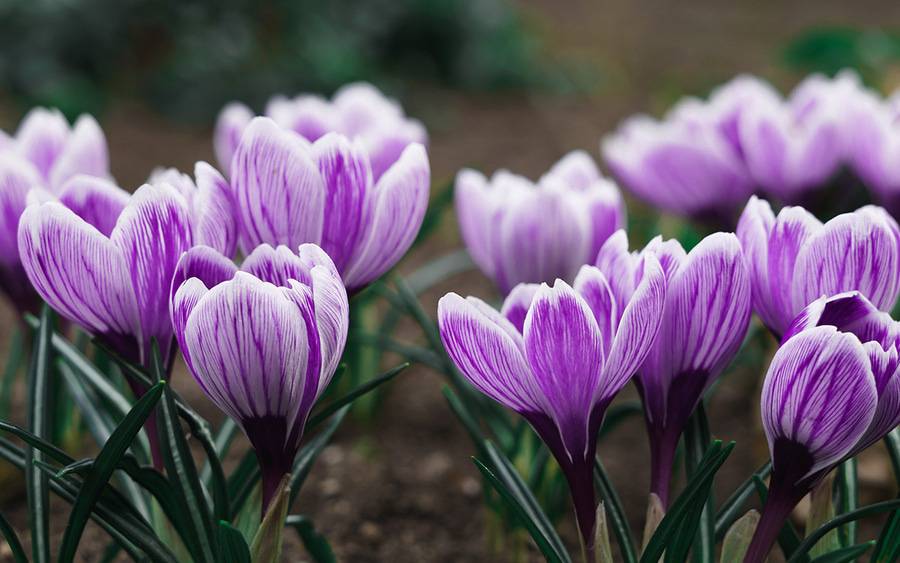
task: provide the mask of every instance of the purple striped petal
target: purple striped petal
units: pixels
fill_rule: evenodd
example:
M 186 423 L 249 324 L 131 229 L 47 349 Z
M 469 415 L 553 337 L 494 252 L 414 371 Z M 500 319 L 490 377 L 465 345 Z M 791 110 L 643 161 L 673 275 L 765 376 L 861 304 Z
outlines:
M 290 287 L 289 280 L 295 280 L 305 285 L 310 285 L 311 281 L 309 273 L 309 268 L 298 255 L 293 252 L 287 246 L 281 245 L 275 249 L 267 244 L 261 244 L 243 262 L 241 269 L 264 281 L 283 287 Z
M 19 153 L 34 164 L 42 178 L 49 179 L 52 167 L 63 150 L 69 134 L 69 125 L 62 113 L 55 109 L 33 108 L 23 119 L 16 133 L 16 142 Z
M 0 158 L 0 218 L 2 218 L 2 229 L 0 229 L 0 264 L 8 268 L 17 268 L 20 263 L 18 244 L 18 231 L 19 219 L 26 206 L 28 193 L 34 187 L 40 185 L 41 180 L 36 170 L 29 162 L 9 154 L 2 154 Z
M 769 236 L 767 258 L 768 286 L 759 290 L 768 294 L 772 309 L 777 316 L 769 327 L 782 334 L 794 316 L 806 303 L 796 303 L 792 297 L 790 287 L 797 287 L 797 282 L 803 282 L 802 275 L 803 270 L 798 270 L 798 257 L 804 247 L 822 227 L 820 222 L 803 208 L 797 207 L 786 207 L 779 212 Z
M 233 102 L 225 106 L 219 115 L 216 123 L 213 140 L 215 155 L 221 169 L 230 173 L 233 158 L 245 129 L 253 118 L 253 112 L 243 104 Z
M 238 269 L 232 261 L 211 247 L 199 245 L 189 249 L 180 257 L 173 275 L 170 294 L 174 295 L 182 284 L 191 278 L 195 278 L 201 281 L 205 287 L 210 288 L 233 278 Z
M 857 289 L 879 309 L 887 311 L 893 307 L 900 292 L 900 247 L 897 223 L 882 209 L 867 205 L 856 212 L 837 216 L 811 237 L 805 247 L 798 255 L 794 273 L 796 281 L 793 288 L 793 304 L 797 311 L 817 298 Z
M 139 309 L 143 340 L 142 345 L 147 347 L 154 336 L 159 342 L 160 349 L 165 358 L 171 339 L 172 330 L 168 304 L 172 281 L 178 261 L 183 253 L 191 247 L 191 235 L 186 201 L 170 186 L 145 184 L 136 191 L 122 213 L 109 239 L 118 249 L 125 262 Z
M 632 296 L 637 283 L 637 266 L 640 258 L 628 251 L 628 244 L 627 233 L 623 230 L 619 230 L 611 236 L 601 248 L 596 260 L 596 265 L 606 278 L 616 299 L 618 311 L 623 312 Z
M 545 397 L 549 413 L 553 417 L 568 452 L 572 458 L 588 455 L 588 425 L 604 363 L 603 341 L 592 311 L 584 299 L 563 281 L 557 280 L 553 287 L 543 284 L 537 293 L 525 321 L 524 336 L 526 354 L 537 384 Z
M 191 313 L 196 305 L 208 293 L 209 289 L 198 277 L 189 277 L 175 287 L 173 283 L 173 293 L 170 302 L 170 316 L 172 321 L 174 333 L 186 364 L 193 374 L 193 368 L 190 355 L 190 351 L 187 346 L 185 338 L 185 328 Z
M 642 254 L 651 254 L 656 257 L 667 279 L 672 279 L 676 274 L 685 260 L 687 255 L 679 242 L 675 239 L 664 240 L 660 235 L 651 240 L 643 250 Z
M 808 451 L 812 459 L 812 466 L 804 477 L 828 468 L 842 459 L 862 437 L 872 420 L 876 408 L 877 392 L 868 357 L 863 347 L 853 335 L 839 332 L 833 327 L 816 327 L 801 333 L 785 342 L 776 353 L 771 363 L 763 385 L 761 401 L 762 420 L 775 466 L 790 465 L 792 460 L 775 458 L 775 444 L 782 440 L 796 443 Z
M 464 169 L 457 174 L 454 193 L 455 207 L 461 236 L 472 259 L 487 276 L 494 277 L 497 268 L 495 260 L 495 249 L 499 243 L 497 231 L 498 219 L 500 211 L 494 201 L 495 197 L 488 191 L 490 188 L 484 175 L 474 170 Z
M 880 440 L 900 424 L 900 355 L 895 347 L 885 351 L 879 343 L 871 341 L 863 344 L 869 358 L 875 380 L 878 401 L 873 418 L 864 435 L 854 447 L 854 453 L 861 451 Z
M 131 195 L 106 178 L 86 175 L 76 175 L 67 180 L 61 187 L 59 193 L 59 201 L 101 232 L 105 236 L 110 236 L 120 215 L 128 203 Z
M 626 226 L 626 214 L 624 201 L 618 188 L 611 180 L 600 179 L 583 194 L 585 198 L 592 231 L 590 250 L 588 255 L 590 260 L 594 259 L 603 245 L 612 234 Z
M 196 193 L 191 203 L 192 211 L 192 227 L 195 244 L 203 244 L 216 249 L 229 258 L 235 254 L 237 243 L 237 219 L 231 189 L 224 177 L 208 163 L 200 161 L 195 164 Z
M 377 182 L 394 163 L 398 161 L 406 147 L 415 144 L 425 145 L 427 141 L 427 135 L 424 127 L 419 121 L 409 119 L 383 126 L 374 131 L 370 131 L 361 138 L 370 158 L 373 176 Z
M 504 301 L 502 306 L 501 313 L 504 317 L 510 321 L 519 333 L 523 332 L 525 320 L 527 314 L 539 287 L 539 284 L 519 284 L 511 291 Z
M 322 247 L 333 259 L 339 270 L 344 270 L 365 235 L 365 229 L 371 219 L 368 215 L 371 209 L 372 174 L 367 154 L 358 144 L 353 144 L 344 136 L 332 133 L 318 140 L 313 146 L 313 154 L 325 185 L 326 194 L 325 205 L 325 223 L 322 236 Z
M 736 231 L 737 236 L 741 243 L 747 268 L 751 279 L 753 306 L 765 325 L 773 330 L 783 333 L 783 316 L 775 304 L 769 288 L 768 258 L 769 236 L 775 225 L 775 216 L 769 203 L 752 195 L 739 220 Z
M 585 300 L 592 312 L 600 332 L 603 344 L 604 357 L 608 357 L 615 334 L 620 316 L 613 293 L 605 277 L 600 270 L 595 267 L 585 265 L 581 268 L 574 281 L 573 287 Z
M 246 128 L 234 157 L 231 172 L 231 180 L 241 225 L 240 244 L 245 253 L 262 243 L 287 245 L 293 249 L 305 242 L 319 242 L 322 236 L 325 199 L 325 187 L 318 169 L 311 157 L 309 145 L 295 133 L 281 129 L 269 118 L 254 118 Z
M 400 158 L 376 183 L 373 194 L 371 218 L 360 247 L 343 272 L 344 281 L 348 289 L 359 289 L 376 279 L 392 267 L 401 259 L 413 242 L 421 226 L 428 203 L 430 187 L 430 168 L 428 158 L 423 145 L 413 144 L 407 147 Z
M 23 266 L 36 290 L 59 313 L 93 333 L 114 339 L 124 336 L 141 336 L 141 319 L 129 272 L 129 265 L 122 257 L 118 246 L 57 201 L 42 204 L 29 206 L 22 215 L 19 226 L 18 240 Z
M 586 151 L 576 150 L 565 155 L 551 168 L 547 175 L 555 177 L 569 187 L 579 191 L 591 188 L 595 182 L 603 179 L 594 161 Z
M 448 354 L 456 366 L 473 386 L 496 401 L 518 412 L 541 412 L 543 402 L 526 359 L 523 339 L 514 326 L 501 315 L 476 298 L 472 297 L 465 299 L 454 293 L 449 293 L 440 300 L 438 306 L 438 321 L 441 337 Z
M 63 148 L 56 159 L 48 177 L 50 186 L 58 187 L 74 176 L 81 174 L 105 178 L 109 176 L 109 158 L 106 138 L 98 123 L 92 116 L 82 115 L 77 120 Z

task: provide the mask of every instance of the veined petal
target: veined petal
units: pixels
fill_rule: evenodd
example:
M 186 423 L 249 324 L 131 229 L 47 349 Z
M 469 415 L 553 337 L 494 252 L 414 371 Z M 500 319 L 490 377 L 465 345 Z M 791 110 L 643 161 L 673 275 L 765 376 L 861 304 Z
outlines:
M 803 269 L 798 269 L 800 256 L 803 248 L 822 228 L 821 223 L 812 215 L 801 207 L 785 207 L 779 213 L 769 235 L 767 255 L 768 286 L 760 290 L 768 294 L 772 308 L 777 316 L 773 324 L 767 326 L 782 334 L 794 316 L 806 303 L 798 303 L 791 294 L 805 282 Z
M 331 256 L 339 270 L 344 270 L 365 235 L 365 230 L 370 220 L 371 206 L 372 174 L 368 157 L 358 144 L 354 145 L 346 137 L 331 132 L 318 140 L 313 146 L 313 154 L 325 185 L 326 194 L 325 203 L 325 221 L 322 237 L 322 248 Z
M 573 284 L 574 289 L 582 296 L 591 309 L 600 332 L 603 344 L 604 357 L 608 357 L 617 328 L 620 316 L 613 293 L 603 273 L 597 267 L 583 265 L 577 275 Z
M 793 290 L 793 301 L 796 311 L 823 295 L 831 295 L 851 290 L 858 290 L 881 310 L 891 310 L 900 292 L 900 248 L 897 224 L 883 209 L 867 205 L 856 212 L 837 216 L 810 238 L 806 246 L 798 255 L 795 270 L 795 284 Z
M 110 236 L 118 218 L 129 201 L 131 194 L 117 186 L 111 181 L 102 177 L 83 175 L 75 175 L 64 183 L 59 190 L 59 201 L 101 232 L 105 236 Z
M 523 284 L 516 285 L 504 301 L 502 306 L 501 313 L 506 319 L 510 321 L 517 331 L 521 334 L 523 330 L 526 316 L 540 284 Z
M 588 425 L 604 363 L 602 336 L 590 308 L 583 298 L 564 282 L 558 279 L 552 288 L 543 283 L 537 293 L 525 321 L 524 336 L 526 354 L 537 384 L 546 399 L 546 404 L 557 425 L 568 453 L 572 457 L 588 455 Z
M 351 289 L 360 289 L 383 274 L 402 258 L 413 242 L 421 226 L 428 203 L 430 187 L 430 167 L 424 147 L 413 143 L 406 148 L 400 158 L 379 180 L 375 186 L 372 203 L 373 207 L 369 226 L 354 256 L 342 273 L 345 284 Z
M 109 177 L 109 158 L 107 144 L 105 136 L 97 121 L 90 115 L 82 115 L 77 120 L 63 148 L 55 161 L 49 174 L 49 186 L 58 187 L 74 176 L 80 174 L 84 174 L 104 178 Z
M 23 119 L 16 133 L 16 143 L 19 153 L 34 164 L 41 177 L 48 180 L 53 166 L 64 147 L 70 132 L 68 123 L 60 111 L 55 109 L 33 108 Z
M 562 157 L 550 170 L 546 175 L 556 177 L 568 187 L 578 190 L 586 190 L 591 187 L 602 178 L 595 162 L 585 150 L 574 150 Z
M 178 261 L 172 279 L 171 292 L 173 296 L 182 284 L 192 278 L 197 278 L 203 283 L 205 287 L 210 288 L 233 278 L 238 269 L 232 261 L 211 247 L 200 245 L 192 247 L 183 254 Z
M 227 173 L 231 170 L 232 160 L 245 129 L 253 118 L 253 113 L 248 107 L 240 103 L 232 102 L 225 106 L 219 115 L 216 124 L 214 134 L 214 149 L 219 166 Z
M 645 247 L 641 254 L 643 255 L 650 254 L 654 255 L 657 259 L 667 279 L 671 279 L 676 275 L 686 258 L 687 254 L 679 242 L 675 239 L 664 240 L 659 234 L 651 240 Z
M 191 233 L 186 202 L 183 197 L 167 184 L 154 185 L 146 184 L 135 192 L 128 204 L 122 212 L 110 237 L 111 242 L 117 247 L 127 266 L 125 272 L 130 273 L 130 279 L 139 309 L 144 341 L 140 345 L 148 346 L 152 337 L 157 338 L 164 358 L 171 340 L 172 330 L 168 307 L 171 285 L 178 261 L 183 253 L 191 247 Z M 143 347 L 144 354 L 149 351 Z
M 752 195 L 739 220 L 736 233 L 741 244 L 746 265 L 751 279 L 753 306 L 765 325 L 773 330 L 783 332 L 783 316 L 775 303 L 770 290 L 768 266 L 769 260 L 769 236 L 774 228 L 776 219 L 769 203 Z M 787 291 L 784 287 L 781 292 Z
M 870 341 L 863 344 L 870 361 L 875 379 L 878 401 L 873 418 L 865 433 L 854 448 L 854 452 L 858 452 L 877 442 L 900 424 L 900 358 L 897 348 L 892 348 L 885 350 L 876 342 Z
M 182 354 L 189 369 L 193 370 L 189 350 L 186 345 L 185 336 L 185 328 L 191 313 L 199 301 L 208 293 L 209 289 L 199 278 L 191 277 L 173 287 L 173 293 L 170 302 L 170 315 L 172 322 L 175 336 Z M 206 392 L 206 387 L 201 384 Z
M 484 175 L 477 171 L 468 169 L 464 169 L 457 174 L 455 185 L 454 196 L 457 219 L 459 223 L 460 232 L 467 249 L 473 260 L 485 274 L 492 277 L 497 267 L 494 260 L 494 253 L 491 248 L 497 243 L 492 240 L 492 225 L 495 205 L 487 192 L 490 188 Z
M 844 457 L 862 437 L 874 416 L 877 400 L 876 386 L 865 350 L 854 335 L 839 332 L 833 327 L 812 327 L 785 342 L 774 356 L 764 382 L 761 400 L 762 419 L 772 455 L 777 441 L 787 440 L 807 448 L 814 462 L 807 475 L 829 467 Z M 775 465 L 790 464 L 791 460 L 772 459 Z
M 18 240 L 23 266 L 36 290 L 51 306 L 65 317 L 98 335 L 116 335 L 141 336 L 141 323 L 128 266 L 115 244 L 58 202 L 49 202 L 29 206 L 22 215 L 19 226 Z
M 301 258 L 285 245 L 279 245 L 276 249 L 267 244 L 262 244 L 254 249 L 252 253 L 245 259 L 241 267 L 242 271 L 249 273 L 260 279 L 281 287 L 290 287 L 289 280 L 293 279 L 305 285 L 310 285 L 311 281 L 309 273 L 310 267 L 305 264 Z
M 254 118 L 247 127 L 233 159 L 231 180 L 241 227 L 240 243 L 245 254 L 262 243 L 287 245 L 293 249 L 305 242 L 320 242 L 323 230 L 323 212 L 325 204 L 325 187 L 318 169 L 311 158 L 309 145 L 298 134 L 280 129 L 270 118 Z
M 35 168 L 27 161 L 13 155 L 5 154 L 0 156 L 0 219 L 2 227 L 0 231 L 0 263 L 10 268 L 18 266 L 20 262 L 18 244 L 18 231 L 19 219 L 26 207 L 28 194 L 33 187 L 40 185 L 41 180 Z
M 542 411 L 543 404 L 526 359 L 522 338 L 512 324 L 495 311 L 490 315 L 490 307 L 475 298 L 464 299 L 455 293 L 449 293 L 440 300 L 438 306 L 438 320 L 441 337 L 450 358 L 472 385 L 496 401 L 518 412 Z
M 216 249 L 227 257 L 231 257 L 235 254 L 237 243 L 237 219 L 231 189 L 224 177 L 208 163 L 200 161 L 195 164 L 196 193 L 192 204 L 194 243 L 206 245 Z
M 596 260 L 596 265 L 605 276 L 615 296 L 617 304 L 617 311 L 623 312 L 628 303 L 637 284 L 637 263 L 639 259 L 628 250 L 628 241 L 626 232 L 618 229 L 606 242 L 601 248 Z
M 612 234 L 626 226 L 626 213 L 624 201 L 618 188 L 613 181 L 600 178 L 582 194 L 585 199 L 591 224 L 592 240 L 589 256 L 591 260 L 595 258 L 605 242 Z

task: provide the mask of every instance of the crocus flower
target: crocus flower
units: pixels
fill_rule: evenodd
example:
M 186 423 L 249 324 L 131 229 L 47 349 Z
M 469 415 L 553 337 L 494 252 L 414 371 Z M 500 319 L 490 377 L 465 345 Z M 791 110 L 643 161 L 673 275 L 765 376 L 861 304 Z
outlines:
M 67 180 L 78 173 L 104 177 L 109 175 L 109 165 L 108 150 L 105 136 L 94 118 L 88 115 L 80 116 L 71 128 L 62 113 L 54 109 L 34 108 L 23 119 L 15 135 L 14 141 L 6 146 L 33 164 L 37 170 L 46 188 L 57 189 Z
M 775 216 L 768 202 L 753 197 L 748 203 L 738 224 L 737 234 L 742 243 L 752 280 L 754 308 L 766 326 L 779 338 L 799 312 L 809 303 L 823 295 L 831 295 L 845 291 L 858 290 L 881 310 L 891 311 L 900 293 L 900 229 L 892 217 L 881 208 L 866 206 L 854 212 L 840 215 L 823 224 L 801 207 L 785 207 Z
M 197 246 L 186 253 L 180 261 L 171 301 L 171 315 L 177 338 L 189 370 L 204 391 L 222 410 L 239 423 L 254 448 L 261 468 L 264 513 L 283 475 L 291 472 L 307 418 L 315 402 L 329 384 L 342 354 L 348 330 L 348 298 L 336 268 L 330 258 L 314 244 L 303 244 L 296 255 L 283 245 L 276 249 L 264 244 L 257 248 L 245 259 L 240 272 L 230 261 L 209 247 Z
M 187 200 L 194 235 L 193 244 L 209 246 L 229 257 L 235 254 L 237 243 L 237 227 L 232 194 L 228 184 L 221 174 L 206 162 L 198 161 L 195 166 L 193 179 L 173 168 L 165 168 L 154 170 L 147 183 L 168 183 L 177 189 Z
M 823 297 L 810 304 L 794 321 L 772 361 L 764 382 L 761 400 L 761 412 L 773 466 L 766 504 L 745 560 L 751 563 L 763 562 L 785 520 L 798 502 L 837 465 L 879 440 L 900 423 L 900 360 L 897 353 L 900 340 L 900 324 L 878 309 L 859 292 L 849 292 L 831 297 Z
M 848 107 L 848 143 L 849 161 L 855 173 L 866 185 L 880 204 L 884 206 L 896 217 L 900 212 L 900 94 L 896 94 L 889 100 L 884 100 L 869 90 L 856 97 L 854 104 Z
M 812 75 L 801 83 L 787 100 L 773 97 L 761 98 L 757 103 L 749 105 L 742 114 L 739 125 L 739 132 L 745 162 L 752 178 L 760 189 L 785 203 L 794 204 L 801 202 L 809 191 L 825 186 L 847 160 L 847 140 L 848 136 L 847 109 L 863 91 L 857 74 L 843 73 L 833 80 L 819 75 Z
M 399 104 L 383 95 L 378 89 L 368 83 L 355 83 L 344 86 L 337 91 L 331 101 L 314 95 L 305 94 L 292 99 L 278 96 L 268 102 L 265 115 L 276 121 L 281 127 L 296 132 L 312 143 L 329 132 L 336 132 L 359 140 L 369 156 L 373 175 L 377 181 L 400 157 L 410 144 L 426 144 L 427 134 L 422 124 L 417 120 L 407 118 Z M 230 170 L 232 158 L 236 150 L 243 130 L 248 124 L 253 114 L 247 107 L 237 103 L 231 103 L 222 111 L 217 124 L 214 142 L 218 159 L 223 170 Z
M 557 278 L 571 281 L 581 265 L 591 262 L 607 238 L 625 224 L 625 208 L 620 192 L 613 182 L 602 177 L 592 159 L 584 151 L 575 151 L 568 154 L 535 184 L 523 177 L 504 171 L 497 171 L 489 181 L 481 173 L 467 169 L 458 173 L 455 189 L 455 203 L 462 236 L 473 259 L 504 295 L 519 283 L 549 282 Z
M 722 373 L 739 349 L 747 330 L 751 309 L 750 279 L 744 264 L 740 244 L 733 234 L 718 233 L 708 236 L 687 254 L 677 241 L 656 238 L 641 252 L 629 253 L 625 233 L 621 230 L 609 240 L 598 255 L 597 265 L 621 292 L 615 297 L 626 303 L 642 260 L 648 255 L 657 256 L 666 274 L 668 287 L 659 333 L 635 380 L 642 399 L 651 448 L 651 490 L 665 506 L 668 500 L 673 458 L 680 435 L 707 388 Z
M 680 102 L 660 122 L 642 114 L 625 120 L 617 132 L 605 138 L 601 147 L 604 158 L 617 179 L 627 188 L 652 205 L 677 214 L 727 223 L 738 205 L 743 204 L 756 187 L 745 166 L 738 123 L 744 111 L 758 102 L 769 100 L 776 95 L 770 86 L 755 78 L 740 76 L 714 92 L 706 103 L 693 97 Z
M 523 416 L 531 425 L 558 461 L 569 483 L 583 545 L 592 554 L 596 504 L 592 476 L 597 433 L 606 409 L 616 394 L 628 381 L 647 355 L 658 329 L 666 292 L 665 276 L 655 256 L 646 256 L 640 263 L 631 282 L 637 285 L 621 309 L 613 287 L 617 280 L 608 278 L 595 267 L 585 265 L 575 278 L 573 287 L 558 279 L 553 286 L 521 284 L 506 299 L 500 313 L 475 297 L 463 298 L 454 293 L 447 294 L 439 301 L 438 318 L 441 337 L 450 357 L 469 382 L 486 395 Z
M 0 152 L 0 214 L 0 276 L 0 288 L 19 311 L 35 311 L 39 299 L 27 277 L 21 263 L 18 247 L 18 231 L 19 219 L 26 206 L 28 194 L 31 189 L 41 184 L 41 180 L 37 171 L 31 163 L 12 154 Z
M 408 145 L 394 164 L 377 180 L 373 179 L 368 152 L 362 144 L 335 133 L 328 133 L 311 144 L 292 131 L 281 128 L 270 118 L 255 118 L 245 130 L 233 160 L 231 179 L 239 221 L 239 243 L 245 253 L 264 243 L 294 248 L 303 243 L 317 243 L 333 260 L 349 291 L 359 290 L 386 272 L 402 257 L 411 245 L 422 223 L 429 198 L 430 172 L 428 158 L 423 146 L 416 143 Z

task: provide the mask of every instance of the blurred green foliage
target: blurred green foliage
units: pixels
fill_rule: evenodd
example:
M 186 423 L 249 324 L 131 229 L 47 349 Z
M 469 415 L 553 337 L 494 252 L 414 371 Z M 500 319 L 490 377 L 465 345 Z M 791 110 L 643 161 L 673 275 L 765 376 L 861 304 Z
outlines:
M 227 100 L 239 99 L 260 107 L 271 94 L 307 91 L 331 92 L 347 81 L 368 80 L 390 87 L 409 79 L 468 89 L 492 89 L 527 86 L 541 79 L 533 58 L 535 47 L 515 11 L 502 0 L 333 0 L 326 2 L 311 0 L 161 0 L 9 0 L 0 3 L 0 88 L 27 104 L 54 105 L 69 114 L 99 110 L 114 95 L 137 96 L 169 115 L 180 119 L 209 120 Z
M 784 61 L 793 69 L 803 73 L 818 72 L 833 75 L 845 68 L 855 69 L 867 84 L 875 86 L 884 86 L 884 82 L 892 67 L 895 71 L 900 64 L 900 32 L 880 30 L 830 27 L 810 30 L 790 42 L 784 52 Z

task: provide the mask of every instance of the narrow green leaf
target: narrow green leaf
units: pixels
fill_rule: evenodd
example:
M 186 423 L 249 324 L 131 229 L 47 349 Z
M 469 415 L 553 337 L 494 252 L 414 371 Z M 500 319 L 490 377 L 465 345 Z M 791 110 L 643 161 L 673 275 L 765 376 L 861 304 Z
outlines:
M 813 559 L 812 563 L 846 563 L 854 560 L 858 557 L 862 555 L 874 545 L 875 541 L 871 541 L 834 551 Z
M 0 512 L 0 532 L 6 540 L 7 544 L 14 559 L 15 563 L 28 563 L 28 559 L 24 549 L 15 531 L 8 521 L 3 516 Z
M 896 482 L 899 488 L 900 486 L 900 429 L 895 429 L 886 435 L 883 441 L 887 450 L 891 463 Z
M 285 524 L 293 528 L 297 533 L 314 563 L 336 563 L 336 559 L 332 549 L 326 538 L 316 530 L 311 520 L 305 516 L 301 515 L 291 515 L 286 518 Z
M 476 447 L 480 455 L 486 456 L 484 445 L 487 439 L 483 433 L 478 423 L 475 419 L 467 405 L 465 405 L 459 395 L 454 392 L 450 387 L 445 385 L 442 391 L 451 409 L 463 425 Z
M 107 546 L 99 563 L 113 563 L 117 558 L 122 549 L 121 545 L 115 541 L 111 541 Z
M 303 446 L 294 460 L 290 482 L 290 495 L 288 507 L 292 506 L 304 483 L 317 457 L 329 442 L 349 411 L 349 406 L 345 406 L 334 414 L 326 427 Z
M 621 553 L 626 563 L 635 563 L 638 559 L 634 548 L 634 544 L 626 513 L 615 489 L 598 456 L 595 460 L 594 471 L 594 481 L 600 496 L 605 504 L 610 523 Z
M 553 546 L 553 542 L 545 536 L 534 520 L 532 520 L 525 509 L 515 497 L 489 468 L 477 459 L 473 458 L 474 463 L 488 483 L 496 490 L 529 533 L 546 559 L 548 563 L 567 563 L 571 560 L 566 552 L 561 553 Z
M 0 419 L 4 419 L 8 418 L 12 397 L 12 391 L 25 356 L 26 344 L 23 330 L 15 328 L 12 333 L 8 349 L 7 360 L 0 381 Z
M 228 479 L 228 493 L 230 501 L 230 512 L 232 519 L 242 511 L 246 501 L 250 496 L 260 477 L 260 472 L 257 457 L 252 449 L 245 453 L 238 465 Z
M 596 512 L 596 522 L 594 542 L 595 542 L 597 556 L 599 563 L 614 563 L 609 536 L 605 507 L 603 501 L 601 501 Z
M 857 478 L 857 463 L 855 458 L 851 458 L 842 463 L 838 469 L 836 486 L 838 491 L 838 503 L 837 512 L 842 513 L 852 512 L 858 508 L 859 499 Z M 857 525 L 854 521 L 848 523 L 839 529 L 839 533 L 841 538 L 841 544 L 845 547 L 856 545 Z
M 709 494 L 715 474 L 726 460 L 734 446 L 734 441 L 725 446 L 717 439 L 707 450 L 693 475 L 689 480 L 683 492 L 673 503 L 646 547 L 640 559 L 641 563 L 656 563 L 663 554 L 667 546 L 679 529 L 684 519 L 695 510 L 699 514 L 697 507 L 705 504 Z
M 316 413 L 312 415 L 306 425 L 306 430 L 310 430 L 325 420 L 333 414 L 345 406 L 348 405 L 358 398 L 370 392 L 393 378 L 410 365 L 407 362 L 391 369 L 379 376 L 354 389 L 345 395 L 322 408 Z
M 189 526 L 186 537 L 191 539 L 186 545 L 198 563 L 214 561 L 213 537 L 214 531 L 213 524 L 194 461 L 181 426 L 172 392 L 167 385 L 161 398 L 157 421 L 161 449 L 167 475 L 180 492 L 179 498 L 183 502 Z M 152 348 L 152 369 L 156 378 L 161 381 L 164 375 L 158 345 L 154 340 Z
M 725 535 L 727 531 L 737 519 L 743 509 L 744 503 L 755 493 L 754 477 L 763 480 L 767 478 L 771 471 L 771 461 L 768 461 L 750 477 L 736 489 L 728 499 L 724 502 L 717 515 L 715 527 L 716 541 L 720 541 Z
M 900 498 L 888 501 L 884 501 L 863 507 L 853 511 L 839 515 L 810 534 L 802 541 L 792 553 L 788 563 L 799 563 L 816 543 L 830 531 L 848 523 L 873 515 L 892 511 L 900 508 Z
M 218 563 L 251 563 L 250 549 L 240 531 L 231 526 L 228 522 L 219 520 L 217 530 L 217 540 L 219 548 L 218 552 L 219 554 Z
M 226 458 L 234 438 L 237 435 L 240 428 L 234 419 L 226 417 L 215 436 L 214 443 L 215 449 L 217 456 L 220 460 Z M 212 469 L 208 460 L 201 471 L 200 477 L 203 482 L 208 485 L 212 475 Z
M 900 560 L 900 510 L 894 510 L 882 529 L 872 555 L 872 561 L 876 563 L 892 563 Z
M 522 479 L 510 460 L 491 442 L 487 440 L 484 444 L 484 448 L 490 462 L 492 471 L 521 507 L 525 514 L 534 524 L 543 536 L 548 540 L 555 551 L 560 554 L 566 554 L 565 546 L 531 491 Z
M 281 559 L 284 525 L 289 507 L 290 489 L 290 475 L 284 475 L 272 499 L 250 546 L 251 556 L 254 563 L 278 563 Z
M 813 488 L 809 495 L 810 503 L 810 508 L 806 518 L 805 529 L 806 533 L 813 531 L 835 516 L 834 496 L 835 472 L 832 471 Z M 838 550 L 842 547 L 837 531 L 835 530 L 828 534 L 812 548 L 809 555 L 813 557 Z
M 743 561 L 745 555 L 753 536 L 760 518 L 760 513 L 755 510 L 750 510 L 743 516 L 734 523 L 725 535 L 723 542 L 720 560 L 721 563 L 729 563 Z
M 78 544 L 89 516 L 100 494 L 134 438 L 159 401 L 165 387 L 165 382 L 160 382 L 145 393 L 113 433 L 98 455 L 91 471 L 85 478 L 84 482 L 76 497 L 68 523 L 60 545 L 58 563 L 68 563 L 73 561 Z
M 715 505 L 714 496 L 711 489 L 697 521 L 690 518 L 686 519 L 681 531 L 677 534 L 690 546 L 688 539 L 696 535 L 696 539 L 693 543 L 693 560 L 697 563 L 713 563 L 715 559 Z M 686 473 L 689 478 L 694 475 L 702 459 L 711 440 L 709 427 L 704 405 L 702 400 L 691 417 L 685 430 L 684 439 L 686 452 L 685 459 Z M 687 555 L 687 549 L 682 552 Z
M 477 267 L 466 249 L 459 249 L 450 252 L 428 262 L 405 277 L 409 286 L 416 295 L 420 295 L 437 284 L 459 274 L 473 270 Z
M 38 439 L 50 438 L 51 428 L 51 418 L 54 407 L 52 403 L 52 356 L 51 339 L 53 328 L 53 317 L 51 309 L 45 304 L 42 310 L 40 324 L 34 346 L 28 378 L 28 397 L 27 412 L 29 429 Z M 32 553 L 35 563 L 50 563 L 49 514 L 49 489 L 47 476 L 34 465 L 44 461 L 44 451 L 31 447 L 26 450 L 25 474 L 32 544 Z

